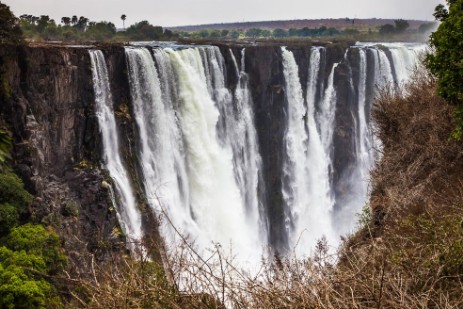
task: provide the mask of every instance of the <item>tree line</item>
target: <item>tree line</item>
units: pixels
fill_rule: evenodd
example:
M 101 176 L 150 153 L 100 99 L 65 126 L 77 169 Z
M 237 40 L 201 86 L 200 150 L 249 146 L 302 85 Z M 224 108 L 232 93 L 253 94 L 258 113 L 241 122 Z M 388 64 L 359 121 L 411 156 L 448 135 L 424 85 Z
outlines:
M 118 32 L 115 25 L 111 22 L 103 21 L 98 22 L 92 21 L 83 16 L 78 17 L 77 15 L 62 17 L 59 23 L 47 15 L 36 16 L 24 14 L 19 17 L 19 25 L 23 33 L 25 38 L 31 41 L 62 41 L 66 42 L 83 41 L 107 41 L 160 40 L 169 40 L 175 38 L 176 34 L 171 31 L 160 26 L 155 26 L 146 21 L 141 21 L 136 23 L 125 29 L 125 23 L 126 15 L 122 14 L 121 18 L 124 23 L 124 27 L 123 31 Z
M 88 41 L 131 41 L 154 40 L 174 40 L 178 38 L 199 39 L 227 39 L 234 40 L 241 39 L 274 38 L 303 38 L 345 36 L 360 38 L 368 34 L 370 39 L 375 36 L 386 37 L 411 33 L 408 21 L 401 19 L 395 20 L 393 24 L 386 24 L 374 29 L 361 29 L 353 27 L 340 30 L 333 27 L 322 26 L 315 28 L 308 27 L 284 29 L 280 28 L 272 29 L 250 28 L 251 29 L 217 30 L 205 29 L 191 32 L 183 31 L 174 31 L 150 24 L 147 20 L 143 20 L 125 28 L 126 14 L 120 15 L 124 26 L 121 31 L 117 31 L 116 26 L 111 22 L 102 21 L 98 22 L 92 21 L 83 16 L 65 16 L 58 22 L 46 15 L 36 16 L 26 14 L 19 16 L 19 25 L 26 39 L 30 41 L 61 41 L 65 42 Z M 421 33 L 428 33 L 435 27 L 435 23 L 423 23 L 416 32 Z

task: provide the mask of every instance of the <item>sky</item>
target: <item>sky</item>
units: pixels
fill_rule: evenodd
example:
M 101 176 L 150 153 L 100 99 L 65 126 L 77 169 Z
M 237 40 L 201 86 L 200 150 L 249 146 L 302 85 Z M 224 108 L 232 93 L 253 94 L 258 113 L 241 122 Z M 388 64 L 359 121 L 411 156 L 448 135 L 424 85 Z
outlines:
M 0 0 L 2 2 L 10 6 L 15 15 L 30 14 L 37 16 L 42 15 L 47 15 L 59 22 L 63 16 L 84 16 L 93 21 L 109 21 L 114 23 L 118 28 L 122 28 L 121 14 L 127 15 L 126 26 L 142 20 L 147 20 L 152 24 L 165 27 L 172 26 L 235 22 L 300 19 L 339 18 L 380 18 L 434 20 L 432 14 L 436 5 L 445 4 L 445 0 L 300 0 L 160 0 Z

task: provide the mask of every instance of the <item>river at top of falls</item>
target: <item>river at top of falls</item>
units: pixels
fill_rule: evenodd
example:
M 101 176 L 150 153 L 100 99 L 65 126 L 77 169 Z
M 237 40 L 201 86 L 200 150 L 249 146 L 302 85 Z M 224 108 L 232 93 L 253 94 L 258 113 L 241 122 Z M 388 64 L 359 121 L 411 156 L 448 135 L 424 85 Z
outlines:
M 240 266 L 258 264 L 270 245 L 269 233 L 272 228 L 269 212 L 271 208 L 265 198 L 263 156 L 261 152 L 255 122 L 255 108 L 249 83 L 252 73 L 246 71 L 246 50 L 229 49 L 210 46 L 185 47 L 171 46 L 158 47 L 128 46 L 125 50 L 132 108 L 135 125 L 135 164 L 139 167 L 143 192 L 150 207 L 161 219 L 160 230 L 169 250 L 173 250 L 185 237 L 205 257 L 210 253 L 209 248 L 219 248 L 226 256 L 236 256 Z M 374 165 L 380 143 L 372 134 L 373 124 L 369 115 L 372 97 L 378 88 L 388 83 L 397 85 L 410 77 L 410 68 L 417 63 L 420 46 L 396 45 L 385 48 L 370 44 L 358 44 L 358 68 L 349 63 L 348 51 L 340 62 L 326 64 L 326 47 L 312 47 L 308 56 L 310 66 L 301 68 L 290 48 L 281 48 L 285 100 L 284 105 L 285 119 L 283 139 L 281 181 L 284 212 L 284 229 L 280 233 L 287 235 L 289 251 L 300 257 L 310 255 L 323 236 L 334 249 L 339 244 L 341 236 L 354 230 L 358 214 L 367 200 L 369 171 Z M 118 214 L 130 238 L 140 239 L 142 235 L 141 219 L 131 185 L 131 181 L 120 154 L 119 144 L 106 67 L 102 52 L 91 51 L 98 118 L 104 146 L 105 167 L 113 179 L 119 201 Z M 351 109 L 353 139 L 351 151 L 355 159 L 340 178 L 350 184 L 340 197 L 334 185 L 334 158 L 336 151 L 333 140 L 337 131 L 338 89 L 336 74 L 346 65 L 349 69 L 349 92 L 354 104 Z M 233 74 L 237 83 L 231 88 L 227 79 Z M 307 80 L 303 85 L 301 70 L 306 70 Z

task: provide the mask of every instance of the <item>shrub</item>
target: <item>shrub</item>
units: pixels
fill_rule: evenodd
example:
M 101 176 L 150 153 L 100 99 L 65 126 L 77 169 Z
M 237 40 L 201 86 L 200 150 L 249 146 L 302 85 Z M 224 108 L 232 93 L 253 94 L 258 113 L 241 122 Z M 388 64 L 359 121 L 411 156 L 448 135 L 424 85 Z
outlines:
M 25 272 L 24 268 L 14 265 L 4 266 L 0 261 L 0 308 L 32 308 L 30 309 L 39 308 L 46 308 L 47 301 L 47 297 L 51 290 L 51 285 L 42 279 L 37 280 L 28 276 Z
M 0 203 L 8 203 L 13 206 L 15 206 L 20 214 L 25 211 L 32 201 L 32 195 L 27 192 L 24 188 L 24 184 L 18 176 L 12 173 L 4 173 L 0 175 Z
M 18 225 L 19 217 L 18 211 L 17 211 L 16 207 L 15 207 L 8 203 L 3 203 L 5 204 L 0 204 L 0 236 L 6 235 L 10 230 L 12 228 Z
M 437 30 L 431 35 L 430 44 L 434 51 L 427 56 L 426 60 L 426 64 L 429 69 L 438 79 L 438 92 L 448 103 L 457 105 L 456 114 L 457 123 L 453 136 L 459 140 L 463 134 L 463 91 L 461 86 L 463 82 L 463 39 L 463 23 L 461 22 L 463 17 L 463 0 L 446 0 L 449 5 L 449 11 L 442 4 L 437 6 L 434 15 L 438 21 L 442 21 Z
M 52 274 L 55 273 L 63 267 L 66 261 L 65 256 L 60 252 L 59 247 L 60 243 L 58 235 L 53 230 L 48 230 L 41 225 L 26 224 L 21 226 L 13 228 L 6 239 L 6 245 L 9 249 L 17 251 L 24 251 L 28 254 L 36 255 L 42 257 L 46 265 L 45 271 Z

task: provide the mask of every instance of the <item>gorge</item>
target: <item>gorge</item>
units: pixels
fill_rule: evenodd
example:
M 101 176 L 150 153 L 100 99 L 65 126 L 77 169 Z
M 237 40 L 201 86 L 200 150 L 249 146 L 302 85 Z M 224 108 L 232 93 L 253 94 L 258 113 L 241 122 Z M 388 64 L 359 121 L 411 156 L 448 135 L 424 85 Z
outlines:
M 62 47 L 44 46 L 28 47 L 18 55 L 10 76 L 11 96 L 3 109 L 14 129 L 15 148 L 14 153 L 15 168 L 36 196 L 33 206 L 37 216 L 47 217 L 58 225 L 57 232 L 66 236 L 64 246 L 70 257 L 85 267 L 84 251 L 105 260 L 114 250 L 123 250 L 124 242 L 132 252 L 145 252 L 144 246 L 151 241 L 166 246 L 167 252 L 185 237 L 202 253 L 216 243 L 243 262 L 256 264 L 269 249 L 271 254 L 308 256 L 323 236 L 334 249 L 341 237 L 354 230 L 358 214 L 367 202 L 369 171 L 378 156 L 381 143 L 371 134 L 374 127 L 369 111 L 378 89 L 384 86 L 399 87 L 410 75 L 425 47 L 418 44 L 328 44 L 324 46 L 230 45 L 205 46 L 159 45 L 143 43 L 129 46 L 76 46 Z M 54 217 L 72 204 L 79 209 L 77 220 Z

